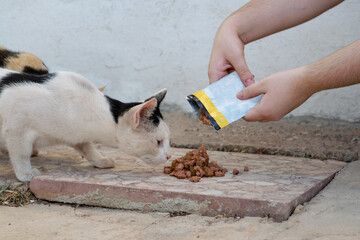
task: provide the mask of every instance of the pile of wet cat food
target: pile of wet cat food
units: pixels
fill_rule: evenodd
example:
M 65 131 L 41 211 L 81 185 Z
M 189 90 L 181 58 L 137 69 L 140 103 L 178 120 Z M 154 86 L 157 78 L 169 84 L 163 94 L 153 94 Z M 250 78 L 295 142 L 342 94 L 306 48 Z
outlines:
M 199 182 L 202 177 L 220 177 L 224 176 L 228 169 L 220 167 L 216 162 L 209 162 L 209 157 L 207 153 L 204 144 L 199 149 L 195 149 L 190 151 L 184 156 L 177 159 L 173 160 L 171 166 L 164 166 L 164 173 L 178 178 L 179 179 L 187 179 L 193 182 Z

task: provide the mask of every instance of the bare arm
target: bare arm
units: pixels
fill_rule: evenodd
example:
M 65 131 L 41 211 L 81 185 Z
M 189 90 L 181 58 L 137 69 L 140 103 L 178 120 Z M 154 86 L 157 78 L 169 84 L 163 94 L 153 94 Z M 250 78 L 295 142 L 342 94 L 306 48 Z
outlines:
M 304 79 L 307 84 L 311 87 L 313 92 L 317 92 L 323 90 L 347 86 L 355 84 L 360 83 L 360 39 L 353 43 L 316 62 L 307 66 L 303 67 L 304 71 Z
M 297 25 L 307 21 L 315 17 L 342 2 L 344 0 L 253 0 L 232 14 L 223 22 L 218 31 L 215 38 L 209 64 L 209 79 L 211 84 L 231 72 L 236 70 L 246 87 L 254 82 L 254 77 L 251 73 L 246 63 L 244 56 L 244 45 L 255 40 Z
M 250 42 L 278 32 L 295 26 L 310 20 L 342 2 L 344 0 L 335 0 L 331 1 L 327 0 L 276 0 L 271 1 L 267 0 L 254 0 L 249 3 L 235 12 L 226 20 L 237 29 L 237 33 L 245 45 Z
M 313 94 L 323 90 L 347 86 L 360 83 L 360 39 L 353 43 L 318 61 L 306 66 L 274 74 L 246 88 L 236 96 L 240 99 L 246 99 L 254 97 L 260 94 L 265 94 L 259 104 L 249 111 L 244 118 L 246 121 L 275 121 L 280 119 L 288 113 L 300 105 L 305 101 Z

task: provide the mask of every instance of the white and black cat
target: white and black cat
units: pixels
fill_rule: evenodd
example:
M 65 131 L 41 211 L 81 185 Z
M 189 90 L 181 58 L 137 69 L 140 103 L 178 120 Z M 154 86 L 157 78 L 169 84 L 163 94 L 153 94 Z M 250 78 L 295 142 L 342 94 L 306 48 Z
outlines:
M 39 170 L 31 168 L 30 157 L 33 149 L 56 144 L 65 144 L 73 147 L 77 150 L 93 165 L 100 168 L 114 167 L 114 162 L 110 159 L 103 158 L 96 150 L 93 143 L 100 143 L 110 146 L 115 146 L 125 153 L 139 158 L 149 164 L 158 164 L 170 158 L 169 135 L 169 128 L 163 120 L 159 107 L 166 94 L 166 88 L 143 102 L 124 103 L 106 96 L 100 91 L 87 79 L 77 74 L 68 72 L 60 72 L 41 75 L 35 75 L 16 72 L 0 68 L 0 146 L 2 150 L 9 153 L 10 159 L 17 178 L 22 181 L 29 181 L 34 176 L 39 174 Z
M 0 68 L 4 68 L 16 71 L 23 72 L 31 74 L 39 74 L 39 75 L 48 73 L 48 69 L 40 58 L 31 53 L 27 52 L 17 52 L 9 50 L 1 46 L 0 47 Z

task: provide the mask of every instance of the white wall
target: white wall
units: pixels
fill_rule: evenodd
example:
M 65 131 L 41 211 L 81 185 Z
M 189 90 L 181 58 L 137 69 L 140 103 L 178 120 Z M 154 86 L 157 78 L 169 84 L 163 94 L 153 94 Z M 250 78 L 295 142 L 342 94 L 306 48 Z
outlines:
M 75 71 L 87 77 L 99 86 L 107 85 L 106 93 L 123 101 L 130 101 L 144 99 L 157 90 L 168 87 L 167 104 L 176 105 L 185 110 L 191 111 L 184 97 L 208 85 L 207 66 L 214 36 L 219 25 L 225 17 L 247 2 L 242 0 L 152 0 L 120 0 L 116 1 L 82 0 L 75 1 L 71 0 L 54 1 L 42 0 L 0 0 L 0 44 L 14 50 L 24 50 L 32 52 L 41 57 L 50 69 L 54 71 L 60 70 Z M 358 39 L 360 35 L 360 0 L 349 0 L 315 19 L 300 26 L 252 43 L 246 47 L 246 55 L 249 66 L 258 80 L 272 73 L 310 63 Z M 360 121 L 360 85 L 318 93 L 292 114 L 298 115 L 314 115 L 356 121 Z

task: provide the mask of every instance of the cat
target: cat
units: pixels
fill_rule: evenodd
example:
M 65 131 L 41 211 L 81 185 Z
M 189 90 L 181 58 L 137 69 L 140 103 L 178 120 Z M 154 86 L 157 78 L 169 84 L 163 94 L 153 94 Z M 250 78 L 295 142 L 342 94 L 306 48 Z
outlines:
M 1 46 L 0 47 L 0 68 L 4 68 L 20 72 L 23 72 L 31 74 L 36 74 L 40 75 L 48 73 L 48 69 L 41 59 L 34 55 L 34 54 L 27 52 L 19 52 L 11 51 Z
M 140 159 L 151 165 L 162 163 L 171 157 L 169 142 L 169 129 L 160 111 L 160 105 L 167 92 L 165 88 L 144 101 L 124 103 L 105 95 L 100 91 L 88 80 L 79 74 L 68 72 L 59 72 L 42 75 L 35 75 L 17 72 L 0 68 L 0 148 L 7 150 L 16 176 L 20 181 L 29 181 L 41 172 L 31 166 L 30 159 L 33 148 L 37 149 L 41 147 L 59 144 L 63 144 L 74 147 L 81 154 L 94 166 L 100 168 L 110 168 L 115 166 L 113 160 L 104 158 L 98 153 L 93 144 L 98 143 L 118 147 L 120 151 Z

